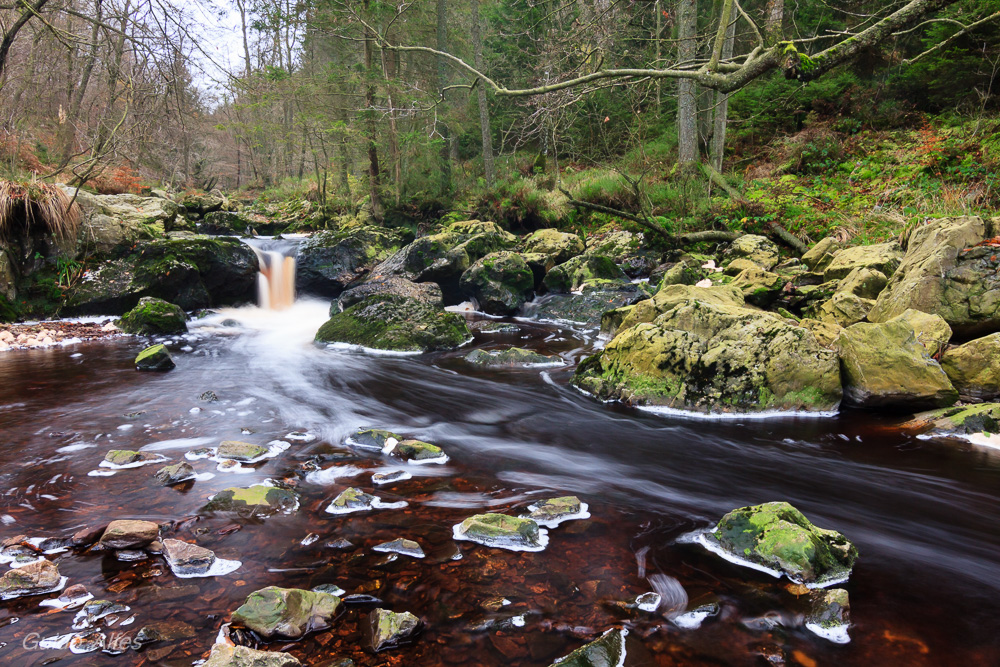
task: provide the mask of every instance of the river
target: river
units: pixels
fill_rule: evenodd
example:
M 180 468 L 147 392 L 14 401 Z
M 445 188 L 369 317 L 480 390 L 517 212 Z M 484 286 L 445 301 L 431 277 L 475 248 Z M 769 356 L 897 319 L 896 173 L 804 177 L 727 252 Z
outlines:
M 51 557 L 72 583 L 131 608 L 109 632 L 128 637 L 151 623 L 170 631 L 166 640 L 117 655 L 38 648 L 37 638 L 69 634 L 74 612 L 38 606 L 44 595 L 0 602 L 0 662 L 13 665 L 189 665 L 206 655 L 227 616 L 254 590 L 270 585 L 307 588 L 326 583 L 379 598 L 383 607 L 420 615 L 426 626 L 415 644 L 375 655 L 364 651 L 363 628 L 372 605 L 351 605 L 330 629 L 293 642 L 267 644 L 315 665 L 338 656 L 362 665 L 547 665 L 613 626 L 630 627 L 628 665 L 1000 665 L 1000 451 L 918 439 L 897 432 L 898 417 L 849 412 L 830 418 L 708 420 L 656 415 L 596 402 L 568 387 L 573 365 L 594 348 L 594 333 L 523 321 L 517 334 L 478 334 L 471 347 L 522 346 L 563 357 L 566 367 L 485 372 L 462 359 L 469 350 L 398 358 L 316 347 L 311 338 L 326 316 L 329 303 L 305 299 L 280 312 L 248 308 L 227 310 L 192 323 L 190 334 L 167 342 L 178 368 L 165 374 L 136 373 L 131 362 L 146 341 L 125 337 L 63 347 L 5 352 L 0 359 L 0 536 L 58 537 L 124 517 L 166 523 L 162 535 L 193 541 L 243 565 L 234 573 L 215 578 L 178 579 L 159 557 L 122 563 L 106 552 L 77 548 Z M 843 532 L 861 552 L 847 587 L 852 604 L 851 642 L 839 646 L 807 632 L 802 621 L 808 602 L 784 581 L 728 563 L 681 538 L 739 506 L 786 499 L 819 526 Z M 193 461 L 198 472 L 216 476 L 171 488 L 152 483 L 153 466 L 90 477 L 108 449 L 152 449 L 178 462 L 189 449 L 234 439 L 263 444 L 295 431 L 315 435 L 242 474 L 218 471 L 211 460 Z M 361 426 L 377 426 L 438 444 L 451 456 L 447 464 L 414 467 L 414 478 L 375 489 L 379 497 L 408 503 L 406 508 L 335 516 L 322 511 L 335 495 L 352 484 L 371 492 L 370 473 L 389 460 L 341 444 Z M 552 528 L 548 548 L 538 553 L 508 552 L 453 540 L 452 525 L 480 511 L 520 512 L 535 498 L 575 494 L 588 504 L 592 518 Z M 260 519 L 199 511 L 218 490 L 271 478 L 291 481 L 302 498 L 296 513 Z M 636 596 L 650 590 L 652 574 L 678 579 L 692 607 L 715 603 L 718 613 L 685 630 L 665 616 L 628 608 Z M 370 547 L 398 537 L 414 539 L 428 552 L 426 559 L 388 558 Z M 219 397 L 214 403 L 199 398 L 209 390 Z M 354 546 L 331 547 L 341 537 Z M 317 468 L 334 471 L 306 477 Z

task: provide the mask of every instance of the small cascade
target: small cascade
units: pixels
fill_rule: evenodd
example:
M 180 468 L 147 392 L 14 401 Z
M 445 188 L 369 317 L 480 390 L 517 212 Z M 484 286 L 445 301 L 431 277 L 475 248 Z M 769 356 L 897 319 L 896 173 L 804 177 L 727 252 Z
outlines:
M 291 307 L 295 300 L 296 255 L 299 239 L 285 239 L 256 238 L 243 240 L 258 256 L 260 270 L 258 276 L 258 304 L 262 309 L 283 310 Z

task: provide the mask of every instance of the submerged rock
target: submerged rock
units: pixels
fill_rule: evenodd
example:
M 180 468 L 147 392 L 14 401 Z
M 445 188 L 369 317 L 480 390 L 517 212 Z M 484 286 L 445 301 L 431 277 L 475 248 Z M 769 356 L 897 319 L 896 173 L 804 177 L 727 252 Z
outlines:
M 957 406 L 918 414 L 909 422 L 903 425 L 906 429 L 919 431 L 929 436 L 955 437 L 967 440 L 977 444 L 1000 448 L 1000 403 L 985 403 L 971 406 Z
M 211 653 L 207 661 L 203 663 L 202 667 L 299 667 L 303 664 L 295 657 L 286 653 L 255 650 L 244 646 L 234 646 L 224 643 L 218 643 L 212 646 Z
M 929 356 L 925 347 L 918 342 L 913 327 L 905 321 L 897 320 L 880 324 L 859 323 L 845 329 L 839 335 L 836 346 L 840 356 L 845 400 L 862 407 L 900 407 L 922 409 L 952 405 L 958 398 L 958 394 L 939 363 Z
M 361 511 L 368 511 L 378 509 L 390 509 L 404 507 L 408 504 L 404 501 L 393 503 L 386 503 L 376 496 L 366 493 L 355 487 L 350 487 L 342 492 L 327 506 L 325 512 L 333 514 L 343 514 Z
M 383 650 L 395 647 L 412 639 L 420 630 L 422 623 L 419 618 L 409 612 L 398 613 L 383 609 L 374 609 L 370 616 L 371 636 L 371 648 L 373 652 L 377 653 Z
M 116 326 L 125 333 L 151 335 L 174 334 L 187 332 L 187 315 L 180 307 L 166 301 L 153 297 L 143 297 L 135 308 L 125 314 L 121 319 L 116 322 Z
M 857 556 L 857 549 L 839 532 L 817 528 L 799 511 L 786 502 L 773 502 L 736 509 L 725 515 L 719 522 L 714 531 L 704 536 L 704 545 L 737 564 L 759 566 L 776 575 L 784 574 L 792 581 L 809 585 L 826 586 L 847 580 Z
M 542 530 L 534 520 L 495 513 L 487 513 L 469 517 L 454 527 L 454 538 L 462 540 L 468 540 L 487 546 L 512 550 L 541 551 L 546 546 L 548 539 L 546 531 Z
M 806 628 L 815 634 L 836 643 L 848 643 L 850 639 L 848 633 L 850 622 L 850 608 L 848 592 L 843 589 L 833 589 L 815 593 L 812 602 L 812 607 L 806 618 Z
M 461 275 L 460 286 L 462 292 L 475 299 L 483 312 L 494 315 L 512 315 L 526 302 L 529 294 L 534 287 L 534 275 L 522 256 L 508 250 L 487 255 L 477 261 Z
M 100 539 L 100 545 L 107 549 L 134 549 L 146 547 L 159 538 L 159 525 L 155 522 L 140 520 L 115 520 L 108 525 Z
M 156 471 L 153 476 L 157 483 L 163 486 L 172 486 L 189 480 L 195 477 L 195 471 L 193 467 L 185 461 L 177 464 L 165 466 Z
M 219 446 L 217 450 L 217 457 L 225 459 L 229 459 L 241 462 L 248 462 L 261 457 L 268 453 L 268 448 L 253 444 L 239 441 L 223 441 Z
M 520 367 L 565 365 L 564 361 L 557 355 L 549 356 L 521 348 L 513 348 L 491 352 L 480 349 L 473 350 L 464 359 L 470 363 L 485 367 L 515 368 Z
M 580 294 L 548 294 L 524 305 L 520 313 L 521 317 L 545 321 L 568 321 L 596 327 L 602 322 L 602 316 L 610 311 L 625 307 L 650 297 L 647 283 L 605 282 L 590 282 L 583 285 Z
M 0 576 L 0 599 L 7 599 L 20 596 L 40 594 L 50 592 L 58 588 L 62 580 L 56 565 L 47 560 L 42 559 L 17 568 L 12 568 Z
M 279 512 L 290 513 L 298 507 L 298 496 L 293 491 L 278 487 L 260 484 L 244 488 L 231 488 L 225 489 L 214 496 L 203 508 L 207 511 L 224 511 L 235 512 L 241 515 L 268 516 Z
M 625 317 L 614 338 L 601 351 L 580 364 L 572 381 L 574 385 L 602 400 L 618 400 L 636 406 L 657 406 L 711 413 L 754 412 L 777 410 L 828 411 L 838 407 L 841 396 L 840 370 L 836 353 L 822 346 L 811 332 L 773 313 L 763 312 L 745 307 L 741 293 L 735 288 L 674 285 L 663 288 L 654 298 L 637 304 Z
M 396 444 L 404 439 L 403 436 L 385 430 L 377 429 L 361 429 L 347 438 L 347 444 L 367 449 L 384 450 L 388 448 L 389 452 Z
M 140 352 L 135 359 L 135 366 L 137 370 L 146 371 L 168 371 L 174 368 L 175 364 L 166 348 L 163 344 L 158 344 L 147 348 Z
M 963 400 L 974 401 L 994 400 L 1000 396 L 1000 333 L 969 341 L 962 345 L 949 348 L 944 354 L 941 360 L 941 365 Z
M 568 655 L 560 659 L 549 667 L 619 667 L 625 664 L 627 653 L 625 639 L 629 631 L 623 628 L 609 630 L 600 638 L 577 649 Z
M 447 312 L 415 299 L 393 295 L 376 295 L 357 303 L 334 315 L 317 332 L 316 341 L 328 343 L 344 343 L 375 349 L 406 352 L 424 352 L 455 349 L 473 338 L 464 318 L 457 314 Z
M 175 574 L 188 575 L 202 575 L 208 573 L 216 561 L 216 557 L 213 551 L 184 541 L 169 538 L 163 540 L 163 551 L 164 555 Z
M 254 631 L 266 639 L 279 638 L 296 639 L 310 632 L 329 628 L 341 604 L 341 598 L 326 593 L 296 589 L 288 589 L 271 586 L 250 594 L 243 605 L 232 614 L 233 623 Z

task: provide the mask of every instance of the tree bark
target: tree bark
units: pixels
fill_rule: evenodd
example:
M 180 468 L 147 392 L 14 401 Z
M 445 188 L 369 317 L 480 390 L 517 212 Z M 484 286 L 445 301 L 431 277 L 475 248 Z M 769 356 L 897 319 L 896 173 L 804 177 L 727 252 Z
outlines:
M 710 156 L 711 163 L 714 169 L 721 172 L 723 164 L 728 117 L 728 104 L 729 94 L 716 91 L 714 109 L 714 125 L 712 133 Z M 735 21 L 730 21 L 726 31 L 723 47 L 720 55 L 723 60 L 732 57 L 735 40 Z
M 8 55 L 14 40 L 19 32 L 28 22 L 32 18 L 50 1 L 48 0 L 38 0 L 32 5 L 28 5 L 26 0 L 22 0 L 20 4 L 26 8 L 2 35 L 4 36 L 0 40 L 0 86 L 2 86 L 4 72 Z
M 697 100 L 694 80 L 682 78 L 678 83 L 678 109 L 677 114 L 678 136 L 678 161 L 680 165 L 685 166 L 697 160 Z M 678 56 L 681 63 L 692 63 L 696 56 L 697 0 L 678 0 L 677 9 L 678 43 Z
M 477 82 L 477 89 L 479 116 L 481 128 L 483 161 L 487 187 L 492 188 L 495 183 L 495 167 L 485 81 L 481 77 Z M 484 67 L 482 51 L 483 46 L 481 33 L 479 11 L 479 0 L 470 0 L 472 16 L 472 39 L 474 51 L 474 61 L 476 69 L 482 71 Z
M 451 189 L 451 162 L 450 158 L 451 142 L 450 131 L 446 121 L 440 121 L 441 128 L 439 132 L 442 137 L 443 143 L 440 150 L 441 194 L 448 194 Z M 437 49 L 442 52 L 447 52 L 448 39 L 447 34 L 447 0 L 436 0 L 437 24 L 436 29 Z M 447 96 L 444 90 L 448 83 L 448 61 L 443 58 L 438 58 L 437 87 L 441 92 L 442 97 L 439 112 L 435 114 L 436 123 L 438 118 L 446 109 Z
M 370 200 L 372 215 L 378 222 L 384 218 L 384 211 L 381 201 L 379 191 L 380 173 L 379 168 L 377 142 L 377 125 L 375 115 L 375 89 L 372 70 L 373 64 L 374 34 L 366 25 L 364 36 L 364 61 L 367 80 L 365 88 L 365 97 L 367 121 L 368 144 Z M 364 8 L 367 12 L 369 6 L 369 0 L 364 0 Z

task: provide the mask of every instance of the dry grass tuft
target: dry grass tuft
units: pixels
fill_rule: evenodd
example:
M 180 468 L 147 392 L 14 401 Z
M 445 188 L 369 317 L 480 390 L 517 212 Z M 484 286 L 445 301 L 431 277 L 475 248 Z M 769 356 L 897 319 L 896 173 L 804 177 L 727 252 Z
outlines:
M 0 179 L 0 235 L 9 236 L 15 233 L 19 224 L 21 233 L 29 233 L 42 227 L 51 234 L 63 238 L 71 238 L 76 235 L 81 219 L 80 207 L 62 190 L 50 184 L 34 183 L 25 183 Z

